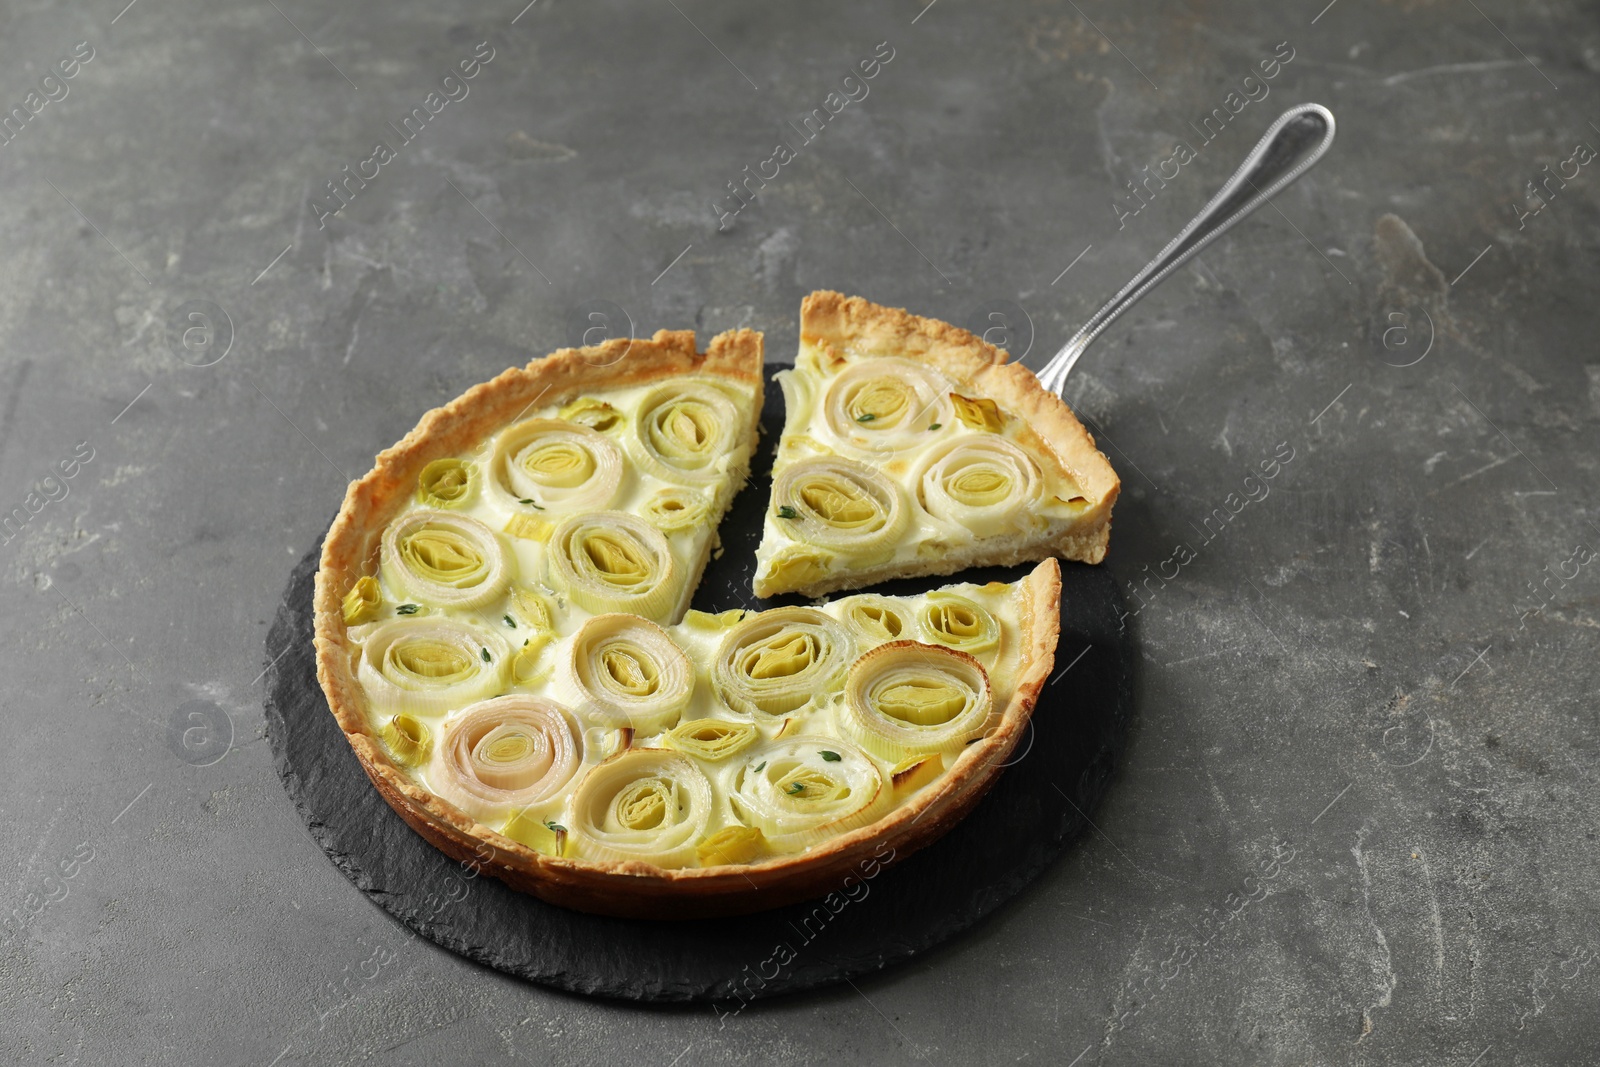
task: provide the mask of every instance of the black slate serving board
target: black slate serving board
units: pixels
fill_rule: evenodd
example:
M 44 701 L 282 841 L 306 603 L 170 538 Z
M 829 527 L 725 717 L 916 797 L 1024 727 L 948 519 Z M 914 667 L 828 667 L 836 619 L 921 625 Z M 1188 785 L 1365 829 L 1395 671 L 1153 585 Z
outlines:
M 1112 776 L 1129 721 L 1135 656 L 1131 632 L 1118 626 L 1123 600 L 1112 575 L 1100 568 L 1064 563 L 1061 632 L 1054 674 L 1041 695 L 1031 728 L 999 781 L 966 819 L 932 846 L 888 869 L 873 872 L 819 901 L 717 921 L 655 922 L 595 916 L 555 907 L 471 872 L 425 842 L 379 797 L 340 733 L 314 675 L 311 598 L 320 545 L 293 569 L 268 640 L 267 726 L 280 776 L 318 844 L 356 887 L 413 931 L 462 956 L 528 980 L 578 993 L 650 1002 L 712 1001 L 721 1013 L 752 999 L 827 985 L 900 963 L 970 927 L 1026 885 L 1077 837 Z M 782 420 L 781 396 L 769 383 L 755 475 L 722 524 L 725 555 L 711 563 L 693 604 L 702 611 L 773 607 L 799 598 L 756 601 L 748 588 L 771 479 L 766 476 Z M 891 595 L 917 593 L 955 581 L 1017 580 L 1030 567 L 977 569 L 949 578 L 896 581 L 875 589 Z

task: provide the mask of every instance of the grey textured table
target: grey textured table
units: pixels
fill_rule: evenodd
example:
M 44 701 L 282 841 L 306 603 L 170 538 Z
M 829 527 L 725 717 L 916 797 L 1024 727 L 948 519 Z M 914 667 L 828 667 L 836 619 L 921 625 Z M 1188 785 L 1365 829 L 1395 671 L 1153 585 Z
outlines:
M 0 6 L 0 241 L 0 481 L 4 746 L 0 1060 L 19 1063 L 721 1063 L 888 1062 L 1541 1064 L 1593 1059 L 1600 985 L 1597 814 L 1600 370 L 1595 353 L 1600 20 L 1594 4 L 1073 2 L 770 6 L 687 0 L 658 4 L 348 5 L 101 1 Z M 289 570 L 331 518 L 345 483 L 430 406 L 593 325 L 764 329 L 773 358 L 792 354 L 799 297 L 828 286 L 996 332 L 1034 367 L 1192 214 L 1281 107 L 1307 99 L 1336 111 L 1340 141 L 1312 174 L 1173 278 L 1090 351 L 1068 389 L 1125 480 L 1108 567 L 1129 586 L 1144 665 L 1131 750 L 1090 835 L 1015 902 L 945 948 L 876 980 L 730 1013 L 646 1010 L 552 995 L 410 940 L 326 861 L 278 784 L 261 727 L 262 639 Z

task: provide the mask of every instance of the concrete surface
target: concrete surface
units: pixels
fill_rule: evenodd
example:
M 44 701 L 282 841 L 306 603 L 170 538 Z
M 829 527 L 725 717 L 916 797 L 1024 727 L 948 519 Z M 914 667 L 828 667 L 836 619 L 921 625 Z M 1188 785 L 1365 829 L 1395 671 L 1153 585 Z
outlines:
M 1 547 L 4 751 L 0 1060 L 18 1063 L 928 1063 L 1539 1064 L 1593 1060 L 1600 981 L 1597 719 L 1600 367 L 1594 344 L 1600 74 L 1600 14 L 1592 3 L 1244 2 L 749 5 L 723 2 L 337 5 L 105 1 L 0 4 L 0 103 L 24 108 L 0 157 L 0 514 L 24 509 Z M 1125 479 L 1109 566 L 1145 600 L 1135 619 L 1146 666 L 1131 753 L 1087 840 L 994 919 L 920 962 L 869 982 L 741 1012 L 653 1011 L 550 995 L 415 942 L 348 885 L 312 842 L 275 778 L 261 726 L 262 641 L 288 571 L 335 511 L 344 483 L 430 406 L 597 323 L 767 330 L 772 357 L 791 353 L 800 296 L 830 286 L 971 325 L 1003 327 L 1035 367 L 1207 199 L 1280 107 L 1310 99 L 1335 110 L 1340 141 L 1316 171 L 1170 281 L 1092 349 L 1068 389 Z M 324 184 L 373 159 L 380 140 L 392 155 L 334 217 Z M 794 154 L 736 215 L 726 184 L 762 167 L 782 140 Z M 886 41 L 864 99 L 829 98 Z M 469 82 L 442 81 L 453 66 L 490 50 Z M 1143 202 L 1124 184 L 1166 168 Z M 1277 457 L 1270 483 L 1245 479 Z

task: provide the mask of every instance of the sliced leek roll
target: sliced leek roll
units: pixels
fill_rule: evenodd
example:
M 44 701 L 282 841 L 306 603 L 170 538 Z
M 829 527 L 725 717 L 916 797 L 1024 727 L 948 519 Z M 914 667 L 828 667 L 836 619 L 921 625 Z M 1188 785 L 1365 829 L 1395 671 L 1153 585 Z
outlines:
M 523 626 L 537 633 L 550 633 L 554 631 L 554 616 L 549 600 L 537 593 L 527 588 L 518 588 L 513 590 L 511 598 L 512 611 Z
M 982 436 L 965 435 L 932 452 L 920 476 L 918 492 L 920 504 L 934 517 L 971 531 L 977 538 L 1013 534 L 1025 529 L 1042 494 L 1043 476 L 1037 463 L 1016 445 L 1002 437 L 988 434 Z
M 836 738 L 804 736 L 760 746 L 743 754 L 743 764 L 732 778 L 729 800 L 736 813 L 749 825 L 761 829 L 770 848 L 780 852 L 794 852 L 878 819 L 892 804 L 892 791 L 875 763 L 854 745 Z
M 998 433 L 1004 429 L 1005 417 L 993 399 L 981 397 L 975 398 L 952 393 L 950 397 L 958 419 L 969 428 L 983 432 Z
M 851 658 L 854 649 L 849 635 L 835 620 L 817 610 L 790 606 L 762 612 L 740 624 L 724 638 L 712 666 L 712 680 L 719 696 L 734 711 L 752 715 L 782 716 L 826 695 Z
M 982 735 L 994 707 L 988 677 L 981 664 L 967 654 L 943 647 L 904 641 L 885 644 L 864 654 L 850 669 L 839 714 L 841 728 L 867 750 L 886 760 L 901 761 L 914 754 L 940 753 L 953 759 L 969 741 Z
M 782 443 L 786 444 L 805 434 L 814 423 L 817 400 L 818 385 L 814 377 L 797 369 L 779 372 L 775 377 L 781 388 L 783 396 L 784 424 L 781 436 Z
M 584 730 L 584 761 L 589 764 L 597 764 L 618 754 L 633 749 L 634 731 L 631 727 L 611 728 L 590 726 Z
M 705 524 L 710 514 L 712 501 L 700 491 L 684 487 L 668 487 L 657 492 L 644 503 L 642 513 L 645 519 L 663 531 L 670 533 L 696 528 Z
M 476 467 L 469 461 L 457 458 L 443 458 L 428 463 L 419 474 L 418 499 L 424 506 L 437 509 L 458 508 L 468 505 L 476 495 L 479 480 Z
M 765 844 L 763 832 L 755 827 L 737 826 L 726 826 L 710 835 L 697 846 L 697 857 L 701 867 L 724 865 L 747 864 L 761 852 Z
M 419 509 L 406 514 L 389 525 L 383 535 L 383 572 L 392 584 L 427 605 L 468 610 L 503 596 L 512 577 L 512 558 L 496 534 L 484 524 L 466 516 Z
M 357 677 L 368 695 L 383 709 L 429 715 L 478 700 L 501 686 L 509 650 L 501 636 L 453 619 L 427 616 L 398 618 L 379 625 L 365 638 Z
M 346 625 L 356 625 L 374 620 L 382 598 L 381 587 L 375 578 L 367 576 L 358 579 L 342 601 L 342 617 Z
M 727 392 L 707 382 L 686 381 L 667 384 L 652 390 L 641 402 L 634 425 L 634 438 L 642 465 L 649 472 L 670 481 L 708 482 L 725 472 L 725 464 L 718 462 L 736 451 L 735 445 L 741 424 L 738 408 Z
M 444 725 L 427 773 L 429 782 L 435 792 L 481 823 L 501 822 L 514 811 L 552 798 L 566 785 L 581 762 L 580 739 L 569 711 L 549 699 L 524 695 L 510 695 L 476 703 L 451 716 Z
M 662 739 L 668 747 L 709 762 L 721 761 L 747 748 L 759 738 L 757 727 L 750 724 L 711 718 L 702 718 L 679 724 Z
M 926 442 L 930 426 L 951 421 L 948 385 L 937 372 L 926 366 L 906 359 L 887 357 L 856 362 L 836 377 L 829 386 L 823 403 L 827 425 L 838 437 L 857 446 L 875 451 L 897 451 Z
M 711 635 L 729 630 L 743 621 L 750 613 L 744 609 L 732 609 L 717 613 L 709 613 L 691 609 L 687 611 L 681 624 L 692 632 Z
M 564 406 L 559 413 L 562 419 L 578 423 L 594 430 L 605 432 L 615 429 L 625 421 L 624 414 L 611 404 L 592 397 L 582 397 Z
M 835 554 L 799 543 L 781 548 L 763 563 L 756 579 L 756 588 L 765 590 L 757 595 L 768 596 L 787 591 L 806 588 L 827 578 L 833 573 Z
M 510 518 L 503 527 L 504 532 L 518 539 L 540 542 L 547 542 L 554 529 L 554 523 L 537 514 L 525 513 L 516 513 Z
M 582 608 L 592 613 L 629 612 L 657 621 L 674 612 L 679 596 L 680 570 L 662 531 L 625 512 L 597 512 L 564 520 L 551 536 L 550 577 Z
M 860 595 L 847 598 L 840 602 L 842 619 L 858 639 L 858 647 L 865 648 L 875 644 L 912 636 L 906 631 L 914 625 L 914 620 L 906 605 L 891 598 L 873 595 Z
M 891 772 L 891 782 L 897 795 L 908 795 L 937 779 L 944 768 L 942 758 L 937 752 L 925 755 L 916 755 L 908 757 L 895 765 Z
M 537 635 L 527 639 L 524 644 L 513 651 L 507 673 L 509 682 L 514 685 L 528 687 L 544 682 L 553 673 L 553 663 L 542 662 L 542 655 L 551 635 Z
M 427 762 L 432 748 L 432 734 L 427 726 L 409 714 L 401 713 L 390 719 L 381 729 L 381 737 L 394 756 L 396 763 L 403 767 L 412 768 Z
M 555 419 L 531 419 L 509 428 L 498 438 L 493 455 L 492 483 L 505 501 L 514 504 L 526 499 L 546 511 L 566 513 L 607 508 L 617 495 L 624 468 L 622 452 L 614 442 L 601 433 L 578 423 Z
M 921 628 L 931 642 L 974 655 L 988 652 L 996 648 L 1000 640 L 1000 625 L 990 612 L 972 600 L 951 592 L 936 591 L 927 595 L 919 612 Z
M 909 523 L 910 513 L 899 487 L 883 473 L 863 463 L 836 457 L 819 457 L 793 462 L 774 478 L 773 507 L 784 531 L 797 542 L 819 546 L 856 560 L 878 558 L 892 552 L 896 542 Z
M 564 855 L 568 832 L 565 827 L 548 816 L 542 817 L 537 812 L 524 809 L 513 813 L 500 831 L 503 835 L 536 851 L 558 857 Z
M 529 685 L 542 680 L 551 672 L 553 664 L 540 662 L 543 649 L 556 637 L 553 609 L 546 598 L 526 588 L 514 588 L 509 602 L 512 610 L 504 617 L 504 621 L 515 624 L 511 632 L 523 635 L 520 647 L 514 648 L 509 670 L 509 680 L 516 685 Z
M 630 727 L 640 736 L 654 735 L 675 725 L 693 695 L 695 675 L 687 656 L 662 627 L 632 614 L 608 614 L 592 617 L 581 628 L 571 644 L 568 672 L 572 682 L 583 698 L 577 709 L 581 718 L 595 725 L 612 728 Z
M 638 861 L 668 868 L 689 866 L 697 861 L 696 846 L 704 836 L 715 803 L 710 782 L 688 757 L 665 749 L 634 749 L 620 754 L 593 768 L 578 786 L 571 802 L 570 841 L 575 854 L 584 859 L 612 862 Z

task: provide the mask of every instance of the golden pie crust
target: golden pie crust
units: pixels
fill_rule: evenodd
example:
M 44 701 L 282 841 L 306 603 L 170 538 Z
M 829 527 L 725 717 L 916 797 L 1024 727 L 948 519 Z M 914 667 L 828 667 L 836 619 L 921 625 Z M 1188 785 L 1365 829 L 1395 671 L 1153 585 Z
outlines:
M 1059 627 L 1060 568 L 1054 559 L 1044 560 L 1017 587 L 1019 644 L 1012 692 L 989 734 L 968 746 L 945 774 L 877 822 L 836 837 L 804 853 L 747 865 L 668 869 L 641 862 L 596 862 L 543 854 L 485 827 L 448 802 L 417 785 L 391 759 L 369 720 L 342 614 L 342 597 L 358 577 L 371 572 L 384 528 L 409 503 L 421 468 L 434 459 L 463 454 L 540 402 L 559 402 L 587 392 L 690 373 L 720 375 L 760 385 L 762 373 L 762 336 L 743 329 L 714 337 L 704 355 L 696 351 L 692 332 L 659 332 L 650 340 L 618 340 L 588 349 L 565 349 L 502 374 L 428 414 L 401 442 L 379 454 L 373 470 L 350 486 L 324 546 L 314 594 L 317 676 L 341 729 L 378 792 L 425 840 L 460 862 L 551 903 L 588 912 L 639 918 L 681 919 L 755 912 L 841 890 L 846 876 L 903 858 L 938 838 L 963 817 L 992 785 L 1014 750 L 1052 668 Z

